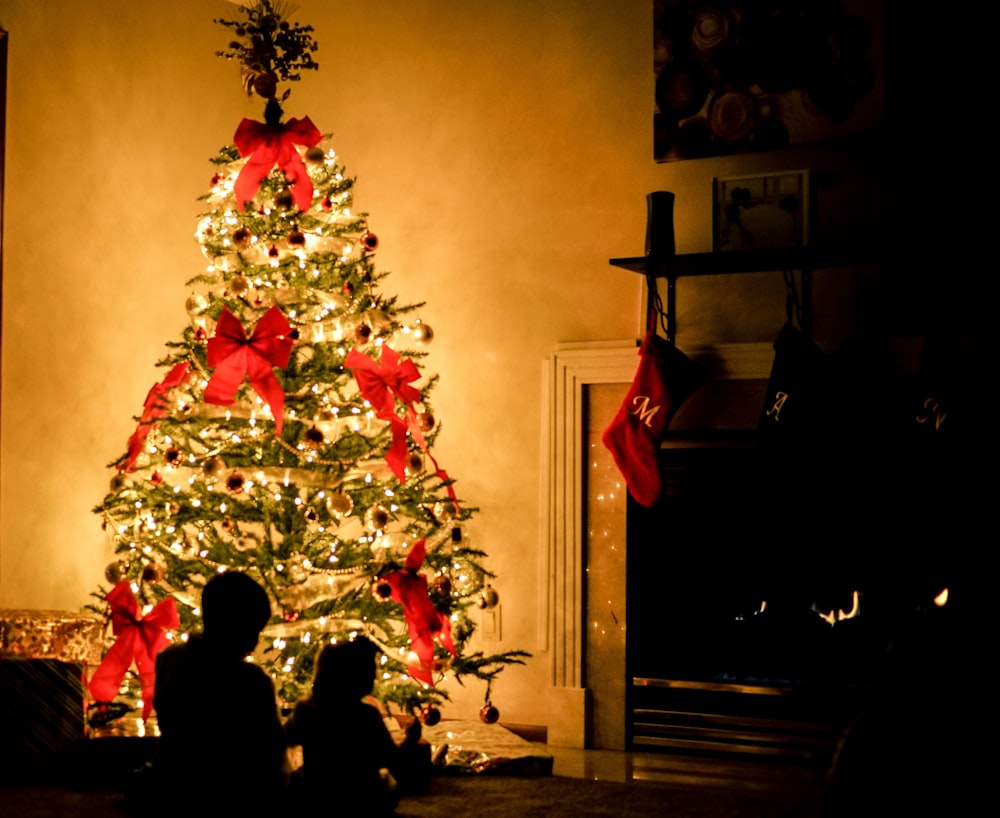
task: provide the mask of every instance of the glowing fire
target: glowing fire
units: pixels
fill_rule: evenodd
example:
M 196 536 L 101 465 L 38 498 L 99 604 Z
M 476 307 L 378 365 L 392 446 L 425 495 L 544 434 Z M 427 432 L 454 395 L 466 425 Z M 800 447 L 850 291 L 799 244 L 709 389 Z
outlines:
M 850 610 L 846 612 L 842 609 L 836 611 L 832 610 L 826 613 L 813 609 L 825 622 L 832 626 L 841 621 L 854 618 L 860 615 L 860 593 L 856 589 L 852 594 L 852 606 Z

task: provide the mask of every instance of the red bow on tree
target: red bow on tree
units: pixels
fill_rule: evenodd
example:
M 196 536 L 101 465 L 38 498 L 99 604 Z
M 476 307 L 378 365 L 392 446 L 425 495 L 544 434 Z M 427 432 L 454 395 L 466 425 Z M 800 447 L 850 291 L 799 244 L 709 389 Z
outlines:
M 291 335 L 292 328 L 278 307 L 270 308 L 258 322 L 249 338 L 240 321 L 225 308 L 220 316 L 213 337 L 207 341 L 207 364 L 215 369 L 205 390 L 204 397 L 206 402 L 219 405 L 230 405 L 245 377 L 269 406 L 275 419 L 278 435 L 282 429 L 284 392 L 273 371 L 274 366 L 284 369 L 287 365 L 294 339 Z
M 394 395 L 400 398 L 407 406 L 420 399 L 420 391 L 408 384 L 419 379 L 420 374 L 412 359 L 401 360 L 399 354 L 392 348 L 382 345 L 379 364 L 364 354 L 352 349 L 345 360 L 345 367 L 353 370 L 362 395 L 372 406 L 380 418 L 387 420 L 395 411 Z
M 301 157 L 295 145 L 314 146 L 322 139 L 322 135 L 307 116 L 302 119 L 291 118 L 285 124 L 271 125 L 244 118 L 239 125 L 234 136 L 234 142 L 241 155 L 249 158 L 237 177 L 234 189 L 239 208 L 243 212 L 245 202 L 254 198 L 261 183 L 276 164 L 283 172 L 292 188 L 293 200 L 300 211 L 308 211 L 312 200 L 313 187 Z
M 187 376 L 190 366 L 188 362 L 183 362 L 175 365 L 170 371 L 164 380 L 153 386 L 147 395 L 142 415 L 136 430 L 130 437 L 128 443 L 128 458 L 120 469 L 125 472 L 130 472 L 134 470 L 136 461 L 141 451 L 143 443 L 148 435 L 157 425 L 157 421 L 167 416 L 168 410 L 166 397 L 170 389 L 180 385 Z
M 128 581 L 121 581 L 108 593 L 106 599 L 110 606 L 113 632 L 117 638 L 89 683 L 89 689 L 96 702 L 111 702 L 117 694 L 122 680 L 134 661 L 141 680 L 143 693 L 143 720 L 147 719 L 152 709 L 155 683 L 155 657 L 169 644 L 164 630 L 178 627 L 180 623 L 174 598 L 169 596 L 160 602 L 144 617 L 140 616 L 139 607 Z
M 429 597 L 427 579 L 417 572 L 426 557 L 425 538 L 413 544 L 406 560 L 405 567 L 386 576 L 385 580 L 392 589 L 391 598 L 403 606 L 412 648 L 419 658 L 419 665 L 411 664 L 408 669 L 410 675 L 430 685 L 434 684 L 432 673 L 434 666 L 433 656 L 435 639 L 454 656 L 455 651 L 450 632 L 450 620 L 434 607 Z
M 419 379 L 420 374 L 412 359 L 401 360 L 399 354 L 389 346 L 382 346 L 379 364 L 368 356 L 352 348 L 345 360 L 345 368 L 352 369 L 363 398 L 375 409 L 377 417 L 389 422 L 393 435 L 393 441 L 386 455 L 386 462 L 400 481 L 405 483 L 406 435 L 408 424 L 395 414 L 395 397 L 399 398 L 407 407 L 409 415 L 413 415 L 412 403 L 420 399 L 420 390 L 408 384 Z

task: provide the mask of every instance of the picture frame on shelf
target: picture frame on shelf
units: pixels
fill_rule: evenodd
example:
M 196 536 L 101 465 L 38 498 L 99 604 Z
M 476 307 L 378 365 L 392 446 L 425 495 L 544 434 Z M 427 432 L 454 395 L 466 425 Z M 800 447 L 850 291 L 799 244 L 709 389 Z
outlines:
M 773 173 L 713 178 L 713 251 L 718 252 L 807 246 L 809 233 L 809 170 L 793 170 Z

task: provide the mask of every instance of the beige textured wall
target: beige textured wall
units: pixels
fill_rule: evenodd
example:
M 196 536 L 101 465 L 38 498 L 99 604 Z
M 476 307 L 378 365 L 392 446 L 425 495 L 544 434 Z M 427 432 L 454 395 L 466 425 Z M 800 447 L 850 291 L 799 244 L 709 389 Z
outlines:
M 426 367 L 443 375 L 433 402 L 444 427 L 436 454 L 465 499 L 481 508 L 471 534 L 490 555 L 502 601 L 504 646 L 536 650 L 540 488 L 541 365 L 556 343 L 634 337 L 640 324 L 641 279 L 608 265 L 608 258 L 642 254 L 646 193 L 659 188 L 675 191 L 678 252 L 711 248 L 711 176 L 823 163 L 796 151 L 731 160 L 655 164 L 652 159 L 651 0 L 505 0 L 501 3 L 430 0 L 347 2 L 296 0 L 295 19 L 315 26 L 320 70 L 294 86 L 286 111 L 333 133 L 349 173 L 357 176 L 356 202 L 381 240 L 378 264 L 393 273 L 385 285 L 406 300 L 427 300 L 422 316 L 437 332 Z M 262 113 L 242 96 L 236 67 L 213 56 L 228 38 L 211 20 L 232 8 L 220 0 L 173 0 L 169 3 L 111 3 L 94 0 L 3 0 L 0 25 L 10 32 L 2 361 L 2 539 L 0 543 L 0 607 L 79 608 L 100 580 L 111 552 L 90 509 L 103 495 L 110 474 L 104 466 L 121 453 L 150 384 L 160 375 L 154 364 L 186 322 L 184 282 L 203 264 L 193 236 L 198 203 L 212 173 L 207 159 L 230 138 L 240 118 Z M 693 343 L 733 335 L 735 340 L 770 340 L 781 321 L 781 277 L 734 287 L 682 290 L 681 337 Z M 546 723 L 541 691 L 548 682 L 549 657 L 539 652 L 528 667 L 505 672 L 494 698 L 507 722 Z M 720 298 L 736 306 L 717 317 Z M 481 702 L 481 688 L 465 695 Z

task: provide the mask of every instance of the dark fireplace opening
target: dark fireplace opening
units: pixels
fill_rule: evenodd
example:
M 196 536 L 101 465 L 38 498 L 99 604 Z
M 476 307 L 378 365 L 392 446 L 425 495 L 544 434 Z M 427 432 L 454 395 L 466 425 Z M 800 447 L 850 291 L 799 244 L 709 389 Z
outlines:
M 895 693 L 901 683 L 916 691 L 950 678 L 967 635 L 962 612 L 971 589 L 969 554 L 981 492 L 947 452 L 882 445 L 787 451 L 762 450 L 748 434 L 673 437 L 661 451 L 662 497 L 652 509 L 629 499 L 627 514 L 627 744 L 636 748 L 692 752 L 743 753 L 829 764 L 847 727 L 874 702 Z

